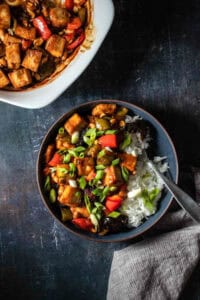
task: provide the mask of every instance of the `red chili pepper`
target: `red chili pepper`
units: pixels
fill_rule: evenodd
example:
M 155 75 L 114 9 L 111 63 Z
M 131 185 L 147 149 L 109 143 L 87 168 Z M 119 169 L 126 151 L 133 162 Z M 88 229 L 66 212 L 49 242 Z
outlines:
M 22 42 L 22 50 L 24 51 L 28 49 L 32 43 L 32 41 L 31 40 L 27 40 L 23 39 Z
M 85 37 L 85 33 L 83 32 L 82 31 L 81 35 L 76 38 L 72 43 L 67 46 L 67 50 L 72 50 L 77 47 L 84 41 Z
M 117 136 L 114 134 L 106 134 L 108 135 L 104 135 L 102 136 L 98 139 L 99 143 L 102 147 L 106 147 L 115 148 L 117 147 Z
M 52 33 L 50 29 L 49 29 L 47 24 L 46 21 L 43 16 L 39 16 L 34 19 L 33 20 L 33 24 L 34 26 L 38 31 L 43 39 L 46 40 L 50 37 Z
M 105 205 L 107 209 L 111 212 L 117 209 L 121 206 L 123 200 L 120 196 L 116 195 L 112 195 L 114 196 L 109 196 L 106 198 Z
M 57 165 L 62 163 L 63 161 L 63 160 L 62 156 L 58 153 L 56 152 L 52 158 L 48 163 L 49 166 L 53 167 L 57 166 Z
M 65 0 L 65 7 L 68 8 L 66 9 L 71 11 L 73 9 L 74 5 L 74 0 Z
M 75 225 L 82 229 L 87 231 L 91 231 L 91 230 L 93 227 L 93 225 L 89 219 L 83 218 L 75 218 L 77 219 L 73 219 L 72 222 Z
M 67 28 L 69 30 L 75 30 L 80 28 L 82 24 L 80 18 L 78 17 L 76 17 L 72 19 L 72 21 L 68 23 Z

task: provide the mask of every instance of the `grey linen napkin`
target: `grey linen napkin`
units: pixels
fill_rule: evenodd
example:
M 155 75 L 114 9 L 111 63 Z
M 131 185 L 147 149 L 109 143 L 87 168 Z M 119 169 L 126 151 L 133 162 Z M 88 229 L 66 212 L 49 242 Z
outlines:
M 163 217 L 161 221 L 156 225 L 153 231 L 153 236 L 118 251 L 114 252 L 108 285 L 107 300 L 146 300 L 162 300 L 167 299 L 171 300 L 178 299 L 190 276 L 200 260 L 200 225 L 193 222 L 183 209 L 174 212 L 170 212 Z M 200 171 L 195 172 L 196 201 L 200 201 Z M 163 233 L 155 235 L 156 232 Z

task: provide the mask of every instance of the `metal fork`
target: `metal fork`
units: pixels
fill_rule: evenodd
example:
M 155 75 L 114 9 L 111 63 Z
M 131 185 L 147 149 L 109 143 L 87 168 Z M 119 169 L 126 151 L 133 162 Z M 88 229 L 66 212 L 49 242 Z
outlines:
M 148 159 L 147 158 L 146 164 L 147 162 L 148 166 L 152 168 L 152 169 L 159 178 L 161 178 L 161 179 L 166 187 L 174 197 L 180 206 L 189 214 L 192 219 L 198 223 L 200 223 L 200 206 L 196 203 L 192 197 L 191 197 L 180 188 L 174 183 L 161 173 L 156 167 L 153 162 Z

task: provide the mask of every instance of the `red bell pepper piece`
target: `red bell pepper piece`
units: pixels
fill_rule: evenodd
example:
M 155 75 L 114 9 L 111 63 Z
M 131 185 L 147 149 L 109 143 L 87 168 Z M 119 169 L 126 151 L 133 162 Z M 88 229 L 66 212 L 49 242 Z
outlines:
M 53 167 L 57 166 L 57 165 L 62 163 L 63 161 L 63 160 L 62 156 L 58 153 L 56 152 L 52 158 L 48 163 L 49 166 Z
M 65 8 L 66 6 L 67 10 L 71 10 L 69 11 L 73 10 L 74 4 L 74 0 L 65 0 Z
M 32 43 L 32 41 L 31 40 L 27 40 L 23 39 L 22 42 L 22 50 L 24 51 L 28 49 Z
M 78 17 L 76 17 L 72 19 L 72 21 L 68 23 L 67 28 L 69 30 L 75 30 L 80 28 L 82 24 L 80 18 Z
M 84 40 L 85 38 L 85 34 L 83 31 L 80 35 L 80 36 L 77 37 L 72 43 L 67 46 L 67 50 L 72 50 L 79 46 Z
M 93 227 L 93 225 L 89 219 L 83 218 L 75 218 L 77 219 L 73 219 L 72 222 L 75 225 L 82 229 L 87 231 L 91 231 L 91 230 Z
M 43 39 L 46 40 L 50 37 L 52 33 L 50 29 L 49 29 L 47 24 L 46 21 L 43 16 L 39 16 L 34 19 L 33 20 L 33 24 L 34 26 L 38 31 Z
M 71 34 L 66 34 L 64 37 L 68 43 L 72 43 L 73 39 L 74 41 L 74 35 L 75 37 L 74 33 L 69 33 Z
M 103 147 L 117 148 L 117 136 L 114 134 L 109 134 L 101 136 L 98 140 L 100 145 Z
M 123 200 L 120 196 L 116 195 L 112 195 L 114 196 L 109 196 L 106 198 L 105 205 L 107 209 L 111 212 L 117 209 L 121 206 Z

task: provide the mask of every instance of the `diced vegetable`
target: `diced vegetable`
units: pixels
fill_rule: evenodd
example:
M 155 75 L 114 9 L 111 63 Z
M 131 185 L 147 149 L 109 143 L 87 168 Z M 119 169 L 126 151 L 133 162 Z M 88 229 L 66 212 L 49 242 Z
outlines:
M 26 50 L 31 46 L 32 42 L 33 41 L 29 40 L 23 39 L 21 43 L 22 43 L 22 50 L 25 51 Z
M 73 216 L 71 210 L 68 208 L 62 208 L 61 206 L 60 210 L 61 208 L 61 219 L 64 223 L 65 222 L 72 220 Z
M 84 176 L 83 176 L 81 177 L 80 177 L 79 181 L 79 185 L 82 190 L 84 190 L 87 184 L 87 183 Z
M 76 48 L 81 44 L 82 44 L 85 39 L 85 34 L 83 31 L 74 41 L 67 46 L 67 50 L 72 50 Z
M 73 9 L 74 5 L 74 0 L 64 0 L 65 4 L 65 7 L 68 8 L 66 9 L 71 11 Z
M 57 166 L 57 165 L 62 163 L 63 159 L 61 155 L 60 154 L 56 152 L 52 158 L 49 162 L 49 164 L 48 162 L 49 166 L 53 167 Z
M 122 174 L 122 176 L 126 183 L 128 181 L 129 177 L 129 172 L 126 168 L 122 166 L 121 168 Z
M 92 230 L 93 226 L 92 222 L 88 219 L 84 218 L 75 218 L 77 219 L 73 219 L 72 222 L 73 224 L 77 226 L 83 230 L 90 231 Z
M 113 211 L 114 211 L 120 207 L 122 203 L 123 199 L 117 195 L 112 195 L 114 196 L 110 196 L 106 198 L 106 200 L 105 205 L 108 210 L 112 212 Z
M 131 144 L 132 138 L 131 140 L 131 135 L 127 132 L 126 131 L 125 136 L 123 141 L 120 145 L 120 150 L 124 150 L 125 148 Z
M 72 144 L 76 144 L 77 143 L 79 139 L 79 134 L 80 136 L 79 131 L 75 131 L 72 135 L 71 138 L 71 142 Z
M 117 148 L 117 136 L 114 134 L 109 134 L 101 136 L 98 140 L 100 145 L 103 147 Z
M 46 21 L 43 16 L 39 16 L 34 19 L 33 20 L 33 24 L 36 29 L 37 29 L 41 36 L 44 40 L 48 40 L 52 33 L 50 29 L 49 29 L 47 24 Z
M 108 120 L 106 119 L 96 118 L 95 121 L 96 128 L 100 130 L 104 130 L 102 131 L 109 129 L 111 126 Z
M 67 28 L 69 30 L 75 30 L 80 28 L 82 24 L 82 23 L 79 17 L 74 17 L 76 18 L 73 18 L 71 22 L 68 23 Z
M 57 197 L 55 189 L 52 188 L 50 191 L 49 198 L 51 203 L 57 202 L 56 201 L 56 199 Z

